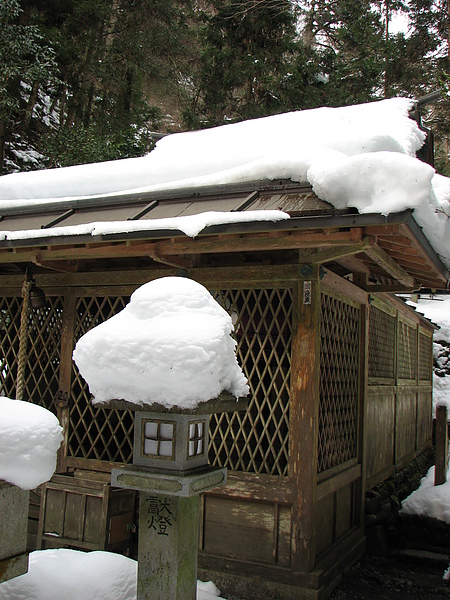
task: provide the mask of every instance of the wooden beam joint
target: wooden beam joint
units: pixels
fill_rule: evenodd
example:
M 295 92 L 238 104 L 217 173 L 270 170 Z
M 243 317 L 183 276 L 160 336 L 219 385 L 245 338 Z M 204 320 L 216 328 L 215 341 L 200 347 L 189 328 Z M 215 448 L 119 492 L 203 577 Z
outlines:
M 415 288 L 415 279 L 410 275 L 393 259 L 381 248 L 377 245 L 373 245 L 365 251 L 368 257 L 390 275 L 394 279 L 399 282 L 403 286 L 409 288 Z

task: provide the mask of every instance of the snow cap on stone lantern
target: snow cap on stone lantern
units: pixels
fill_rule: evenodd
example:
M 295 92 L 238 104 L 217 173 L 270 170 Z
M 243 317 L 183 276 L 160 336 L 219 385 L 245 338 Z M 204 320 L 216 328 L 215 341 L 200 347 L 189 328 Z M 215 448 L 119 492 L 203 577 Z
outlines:
M 89 387 L 94 403 L 102 403 L 115 399 L 122 399 L 140 406 L 158 404 L 166 408 L 193 409 L 201 403 L 218 397 L 225 390 L 237 398 L 248 395 L 248 384 L 237 362 L 235 353 L 236 343 L 231 336 L 233 329 L 231 317 L 201 284 L 183 277 L 167 277 L 152 281 L 139 288 L 132 294 L 129 304 L 119 313 L 86 333 L 78 342 L 73 353 L 73 358 Z
M 133 465 L 179 472 L 188 472 L 207 465 L 209 414 L 238 409 L 236 399 L 248 395 L 247 381 L 236 360 L 236 342 L 231 336 L 233 325 L 231 317 L 202 285 L 189 279 L 178 277 L 167 277 L 147 283 L 133 293 L 129 303 L 120 313 L 86 333 L 77 343 L 73 357 L 93 396 L 93 402 L 135 410 L 135 429 L 133 455 Z

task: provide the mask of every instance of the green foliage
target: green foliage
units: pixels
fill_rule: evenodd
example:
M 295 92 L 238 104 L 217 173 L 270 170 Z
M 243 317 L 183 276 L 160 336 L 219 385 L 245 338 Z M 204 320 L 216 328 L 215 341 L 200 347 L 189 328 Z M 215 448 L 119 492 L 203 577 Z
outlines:
M 201 53 L 201 67 L 195 75 L 194 83 L 198 92 L 194 102 L 185 112 L 185 117 L 191 125 L 202 126 L 221 123 L 225 120 L 238 120 L 280 112 L 286 108 L 283 92 L 287 85 L 295 53 L 295 19 L 291 3 L 287 1 L 250 3 L 227 0 L 215 0 L 211 5 L 210 14 L 202 13 L 204 24 L 199 33 Z
M 297 109 L 354 104 L 399 95 L 417 97 L 442 88 L 444 101 L 426 111 L 425 124 L 435 131 L 438 169 L 448 172 L 448 141 L 450 134 L 450 103 L 447 99 L 449 66 L 447 2 L 440 0 L 181 0 L 0 0 L 0 163 L 9 171 L 105 160 L 140 155 L 152 148 L 151 130 L 192 129 Z M 391 19 L 398 9 L 409 14 L 410 32 L 391 34 Z M 33 160 L 26 163 L 18 161 L 26 147 L 33 148 Z
M 48 81 L 54 78 L 56 71 L 56 63 L 53 49 L 46 43 L 38 27 L 34 25 L 24 25 L 19 22 L 22 11 L 18 0 L 3 0 L 0 4 L 0 174 L 2 170 L 5 137 L 18 119 L 23 118 L 23 95 L 24 87 L 34 85 L 44 80 Z

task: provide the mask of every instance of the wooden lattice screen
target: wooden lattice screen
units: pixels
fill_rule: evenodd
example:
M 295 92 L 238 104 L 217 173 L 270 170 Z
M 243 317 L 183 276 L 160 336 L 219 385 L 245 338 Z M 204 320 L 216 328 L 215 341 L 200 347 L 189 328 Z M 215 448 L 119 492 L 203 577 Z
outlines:
M 59 385 L 59 374 L 61 339 L 63 311 L 63 302 L 61 297 L 48 297 L 43 308 L 30 310 L 28 316 L 28 330 L 27 359 L 25 373 L 24 399 L 40 405 L 56 413 L 55 403 Z M 22 298 L 1 298 L 0 306 L 0 394 L 15 398 L 18 361 L 20 323 Z
M 432 338 L 421 332 L 419 334 L 419 371 L 418 373 L 420 381 L 430 381 L 432 370 Z
M 76 365 L 72 362 L 71 405 L 70 410 L 68 455 L 77 458 L 92 459 L 123 463 L 131 462 L 132 458 L 133 432 L 133 414 L 129 411 L 96 408 L 91 404 L 88 387 L 78 371 Z M 76 307 L 75 342 L 90 329 L 96 326 L 124 308 L 128 301 L 129 297 L 92 297 L 90 298 L 79 298 Z
M 417 332 L 416 328 L 411 326 L 401 320 L 399 323 L 398 340 L 398 378 L 401 379 L 416 380 L 417 351 Z
M 17 374 L 19 345 L 20 322 L 22 298 L 13 297 L 2 297 L 0 300 L 0 395 L 15 398 Z
M 249 382 L 250 398 L 248 410 L 244 412 L 225 413 L 211 417 L 210 460 L 215 464 L 227 467 L 231 470 L 284 476 L 288 474 L 289 409 L 289 399 L 291 360 L 292 315 L 292 289 L 235 289 L 215 293 L 217 299 L 230 313 L 235 321 L 238 360 Z
M 388 379 L 394 379 L 395 357 L 396 327 L 396 317 L 374 306 L 370 306 L 369 323 L 369 355 L 368 359 L 369 365 L 369 377 Z
M 321 305 L 322 312 L 321 319 L 320 368 L 318 459 L 318 473 L 357 457 L 358 427 L 360 339 L 360 308 L 326 294 L 322 294 Z
M 235 322 L 238 360 L 250 382 L 251 396 L 249 409 L 243 413 L 233 413 L 220 415 L 211 419 L 210 457 L 212 461 L 233 470 L 281 475 L 287 475 L 288 455 L 289 418 L 290 357 L 292 324 L 292 289 L 262 290 L 236 289 L 215 292 L 216 299 L 230 312 Z M 75 365 L 73 365 L 69 438 L 69 455 L 78 458 L 93 459 L 128 463 L 132 458 L 133 417 L 128 411 L 108 410 L 94 408 L 90 402 L 90 394 Z M 91 328 L 121 310 L 129 298 L 96 298 L 79 298 L 77 305 L 76 341 Z

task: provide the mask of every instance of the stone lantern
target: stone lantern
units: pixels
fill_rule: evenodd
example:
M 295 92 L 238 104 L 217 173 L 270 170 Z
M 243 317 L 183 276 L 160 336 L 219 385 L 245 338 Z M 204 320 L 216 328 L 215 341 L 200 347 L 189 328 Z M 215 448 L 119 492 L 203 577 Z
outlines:
M 28 569 L 28 553 L 26 547 L 27 539 L 29 492 L 0 479 L 0 583 L 26 573 Z
M 238 397 L 247 396 L 249 387 L 235 355 L 236 342 L 232 338 L 233 324 L 230 316 L 201 284 L 184 277 L 167 277 L 148 282 L 132 294 L 129 304 L 119 313 L 86 333 L 77 343 L 73 356 L 97 403 L 104 407 L 122 408 L 135 411 L 135 422 L 132 465 L 112 469 L 111 480 L 112 486 L 138 490 L 140 496 L 137 600 L 196 600 L 196 588 L 199 515 L 199 494 L 226 482 L 226 469 L 208 465 L 209 416 L 214 413 L 240 410 Z
M 223 391 L 219 398 L 201 403 L 193 409 L 167 408 L 154 404 L 142 406 L 120 401 L 109 402 L 107 406 L 135 410 L 135 422 L 133 452 L 133 464 L 113 469 L 110 480 L 113 486 L 140 491 L 137 600 L 195 600 L 196 593 L 199 514 L 199 494 L 226 483 L 226 469 L 208 465 L 209 420 L 211 414 L 245 409 L 248 402 L 244 399 L 237 400 L 230 394 Z

